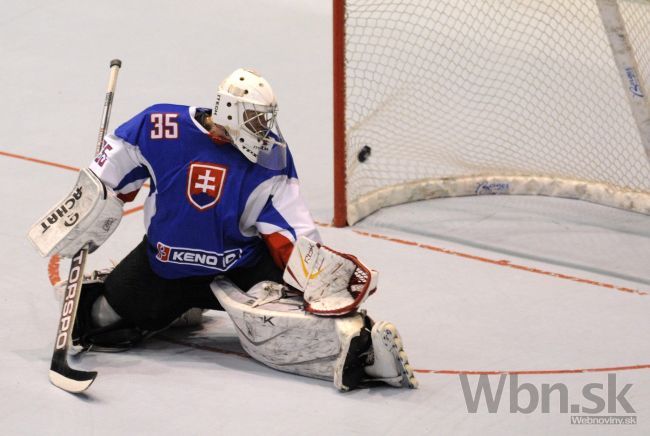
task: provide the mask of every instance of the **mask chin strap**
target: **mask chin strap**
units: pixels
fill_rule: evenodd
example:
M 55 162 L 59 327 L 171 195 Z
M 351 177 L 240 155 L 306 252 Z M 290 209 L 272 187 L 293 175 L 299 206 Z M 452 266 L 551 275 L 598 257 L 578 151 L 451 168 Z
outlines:
M 215 134 L 209 133 L 208 134 L 211 140 L 215 143 L 219 145 L 225 145 L 233 143 L 229 136 L 220 136 Z

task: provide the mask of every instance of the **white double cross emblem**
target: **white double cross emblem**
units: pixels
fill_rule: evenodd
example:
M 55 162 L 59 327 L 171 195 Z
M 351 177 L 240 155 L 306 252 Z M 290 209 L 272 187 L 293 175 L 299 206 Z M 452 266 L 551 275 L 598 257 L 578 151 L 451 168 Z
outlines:
M 211 177 L 211 170 L 206 170 L 205 174 L 201 174 L 196 178 L 203 183 L 196 182 L 194 187 L 197 189 L 201 189 L 202 192 L 205 193 L 208 191 L 213 191 L 216 189 L 216 185 L 210 183 L 215 181 L 217 177 Z

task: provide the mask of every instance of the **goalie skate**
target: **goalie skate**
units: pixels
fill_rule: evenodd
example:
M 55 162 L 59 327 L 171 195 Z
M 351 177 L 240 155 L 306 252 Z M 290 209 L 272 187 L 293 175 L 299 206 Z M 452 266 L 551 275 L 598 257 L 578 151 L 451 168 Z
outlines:
M 402 340 L 395 326 L 391 322 L 382 321 L 374 324 L 371 331 L 372 349 L 374 359 L 374 363 L 364 368 L 367 375 L 372 376 L 371 381 L 381 381 L 395 387 L 399 387 L 418 388 L 418 382 L 410 365 L 407 354 L 405 353 Z

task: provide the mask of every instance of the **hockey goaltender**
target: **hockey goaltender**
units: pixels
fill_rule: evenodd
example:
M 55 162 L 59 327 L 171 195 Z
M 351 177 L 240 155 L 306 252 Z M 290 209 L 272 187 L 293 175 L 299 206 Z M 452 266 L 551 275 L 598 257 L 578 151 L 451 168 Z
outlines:
M 200 323 L 203 309 L 225 310 L 231 318 L 243 347 L 257 361 L 279 370 L 332 381 L 340 391 L 384 383 L 397 387 L 418 387 L 397 329 L 390 322 L 375 322 L 359 307 L 377 288 L 377 274 L 352 255 L 340 253 L 322 244 L 320 236 L 300 194 L 296 168 L 277 121 L 278 108 L 273 90 L 266 79 L 250 69 L 237 69 L 220 83 L 213 109 L 160 103 L 147 108 L 104 137 L 103 147 L 87 168 L 82 170 L 72 191 L 31 228 L 29 237 L 43 256 L 73 257 L 83 246 L 95 251 L 114 231 L 121 220 L 123 203 L 133 200 L 145 181 L 151 184 L 144 208 L 146 234 L 140 243 L 115 267 L 85 276 L 72 335 L 73 344 L 90 351 L 127 349 L 178 322 Z

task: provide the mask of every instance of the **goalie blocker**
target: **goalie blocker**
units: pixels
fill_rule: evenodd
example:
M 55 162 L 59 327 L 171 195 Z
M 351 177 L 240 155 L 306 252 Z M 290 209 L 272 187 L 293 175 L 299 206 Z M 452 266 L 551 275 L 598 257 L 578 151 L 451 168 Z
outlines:
M 72 257 L 82 248 L 88 244 L 90 253 L 106 241 L 115 230 L 121 221 L 123 202 L 89 169 L 84 169 L 80 171 L 78 179 L 72 191 L 31 227 L 28 237 L 43 257 L 58 254 L 64 257 Z

